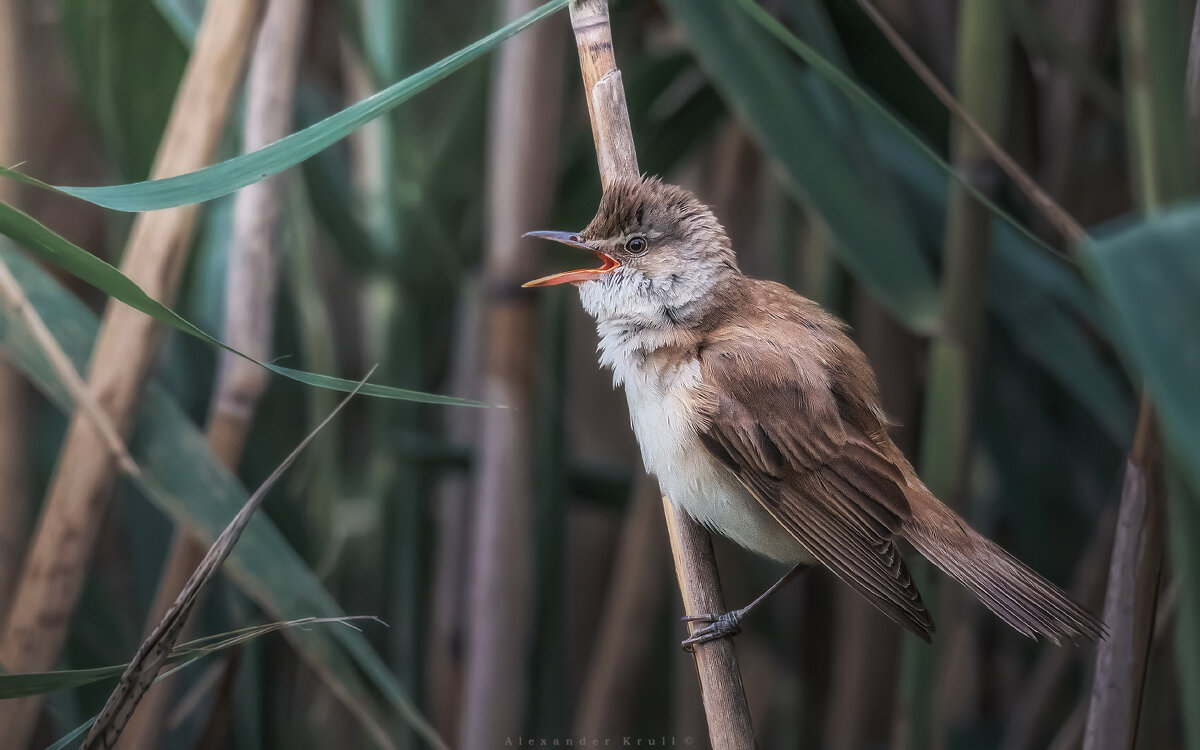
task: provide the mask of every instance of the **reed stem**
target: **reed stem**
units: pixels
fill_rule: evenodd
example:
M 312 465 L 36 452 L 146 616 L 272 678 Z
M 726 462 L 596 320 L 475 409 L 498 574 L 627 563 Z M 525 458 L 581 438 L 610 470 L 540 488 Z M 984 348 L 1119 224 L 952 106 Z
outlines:
M 616 65 L 606 0 L 573 0 L 569 7 L 577 45 L 602 184 L 607 185 L 618 177 L 638 176 L 637 160 L 620 71 Z M 732 644 L 727 638 L 697 645 L 694 651 L 713 750 L 741 750 L 755 746 L 744 690 Z M 683 511 L 664 498 L 664 511 L 686 614 L 725 612 L 709 534 Z

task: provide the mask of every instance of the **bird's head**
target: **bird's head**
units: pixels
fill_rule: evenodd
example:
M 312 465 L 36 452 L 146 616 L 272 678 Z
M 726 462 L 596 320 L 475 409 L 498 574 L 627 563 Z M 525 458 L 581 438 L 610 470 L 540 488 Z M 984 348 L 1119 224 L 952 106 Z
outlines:
M 709 208 L 687 191 L 654 178 L 624 178 L 613 181 L 604 192 L 597 214 L 581 233 L 541 231 L 526 234 L 552 240 L 593 253 L 602 262 L 599 267 L 554 274 L 526 283 L 526 287 L 573 283 L 579 287 L 583 307 L 598 320 L 631 319 L 650 325 L 663 325 L 665 321 L 679 321 L 703 311 L 705 301 L 716 284 L 739 273 L 727 235 Z

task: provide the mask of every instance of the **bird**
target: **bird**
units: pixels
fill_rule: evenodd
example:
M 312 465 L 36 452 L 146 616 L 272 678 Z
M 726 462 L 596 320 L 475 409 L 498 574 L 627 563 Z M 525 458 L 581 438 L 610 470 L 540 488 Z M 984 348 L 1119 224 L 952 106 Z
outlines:
M 597 322 L 599 365 L 612 371 L 614 387 L 623 387 L 643 463 L 670 501 L 701 524 L 752 551 L 791 566 L 787 574 L 745 608 L 684 618 L 698 622 L 684 648 L 739 633 L 746 613 L 802 571 L 818 565 L 826 568 L 900 625 L 929 643 L 936 628 L 899 548 L 903 541 L 964 587 L 1019 634 L 1061 645 L 1101 639 L 1105 625 L 1060 589 L 974 529 L 928 490 L 891 438 L 873 370 L 839 318 L 784 285 L 743 275 L 728 236 L 711 209 L 687 190 L 650 176 L 629 176 L 609 181 L 592 222 L 580 232 L 534 231 L 526 234 L 593 253 L 601 266 L 553 274 L 524 284 L 534 288 L 569 283 L 577 287 L 582 306 Z

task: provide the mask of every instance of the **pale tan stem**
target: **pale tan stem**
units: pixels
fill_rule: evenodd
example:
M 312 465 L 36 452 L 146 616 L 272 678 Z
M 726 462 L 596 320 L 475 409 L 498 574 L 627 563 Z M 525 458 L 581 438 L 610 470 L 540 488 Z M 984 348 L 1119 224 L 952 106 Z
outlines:
M 1143 395 L 1133 447 L 1126 464 L 1104 606 L 1103 618 L 1110 631 L 1098 645 L 1095 670 L 1083 738 L 1083 750 L 1118 750 L 1135 746 L 1156 612 L 1165 532 L 1165 518 L 1157 421 L 1152 403 Z
M 572 0 L 569 8 L 578 51 L 602 184 L 607 185 L 618 177 L 638 176 L 639 172 L 623 86 L 613 50 L 607 0 Z M 753 747 L 754 743 L 745 695 L 732 645 L 726 638 L 696 646 L 695 654 L 712 745 L 715 750 Z M 664 501 L 664 508 L 680 586 L 688 615 L 724 612 L 710 538 L 705 530 L 683 511 Z
M 278 261 L 285 176 L 277 175 L 245 187 L 237 194 L 225 297 L 226 303 L 223 341 L 260 361 L 270 360 L 278 271 Z M 246 106 L 243 131 L 243 151 L 248 153 L 268 145 L 291 132 L 295 87 L 301 46 L 308 13 L 308 0 L 270 0 L 263 15 L 246 75 Z M 236 473 L 257 405 L 268 381 L 266 369 L 222 350 L 207 428 L 207 443 L 225 467 Z M 184 528 L 177 528 L 161 573 L 155 599 L 147 619 L 147 633 L 161 620 L 207 552 L 207 545 Z M 125 729 L 118 746 L 123 750 L 152 750 L 158 745 L 175 679 L 169 676 L 156 683 L 147 693 Z M 187 640 L 187 625 L 180 639 Z
M 562 33 L 550 22 L 532 27 L 502 47 L 495 71 L 488 148 L 488 236 L 483 272 L 490 288 L 498 291 L 486 302 L 482 399 L 515 408 L 489 410 L 481 416 L 477 467 L 473 476 L 476 511 L 471 539 L 473 557 L 469 574 L 466 659 L 458 746 L 466 748 L 498 747 L 521 733 L 528 695 L 529 633 L 533 600 L 532 503 L 534 487 L 531 462 L 535 392 L 535 353 L 538 322 L 532 296 L 520 293 L 520 284 L 536 275 L 537 258 L 532 241 L 520 238 L 524 232 L 546 225 L 553 196 L 563 69 Z M 512 19 L 538 6 L 537 0 L 506 0 L 505 18 Z
M 723 638 L 696 645 L 694 652 L 712 750 L 742 750 L 755 747 L 748 706 L 731 639 Z M 685 615 L 691 616 L 726 612 L 723 600 L 710 538 L 703 528 L 664 497 L 663 504 L 679 586 L 683 597 Z M 699 624 L 691 622 L 688 630 L 694 629 Z
M 13 673 L 52 669 L 64 642 L 102 520 L 107 511 L 118 468 L 93 420 L 81 408 L 73 413 L 0 647 L 0 663 Z M 232 93 L 238 81 L 256 14 L 255 0 L 210 0 L 151 173 L 156 178 L 191 172 L 207 164 L 223 129 Z M 107 306 L 93 354 L 88 388 L 121 436 L 130 430 L 140 392 L 157 353 L 159 330 L 150 317 L 114 301 Z M 143 214 L 135 221 L 122 262 L 122 270 L 151 296 L 167 304 L 173 300 L 198 210 L 196 205 Z M 32 698 L 0 702 L 0 734 L 13 748 L 26 746 L 36 721 L 40 699 Z
M 140 471 L 127 449 L 123 439 L 96 400 L 66 354 L 61 348 L 51 332 L 25 295 L 23 290 L 7 265 L 0 259 L 0 299 L 14 313 L 23 319 L 31 334 L 70 394 L 77 408 L 86 416 L 104 443 L 108 454 L 115 462 L 120 471 L 131 476 L 137 475 Z
M 572 25 L 576 41 L 602 185 L 606 186 L 613 179 L 624 176 L 637 176 L 639 171 L 622 81 L 621 74 L 615 63 L 607 0 L 574 0 L 569 6 Z

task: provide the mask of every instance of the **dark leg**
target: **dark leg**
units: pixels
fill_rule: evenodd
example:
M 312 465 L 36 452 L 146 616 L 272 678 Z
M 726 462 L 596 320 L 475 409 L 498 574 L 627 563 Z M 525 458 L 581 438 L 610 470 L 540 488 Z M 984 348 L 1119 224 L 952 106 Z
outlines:
M 745 607 L 718 615 L 714 614 L 691 615 L 681 618 L 686 622 L 707 622 L 707 625 L 694 631 L 681 645 L 686 651 L 693 652 L 695 645 L 722 638 L 731 637 L 741 632 L 741 621 L 750 611 L 796 577 L 810 566 L 804 563 L 799 563 L 774 584 Z

